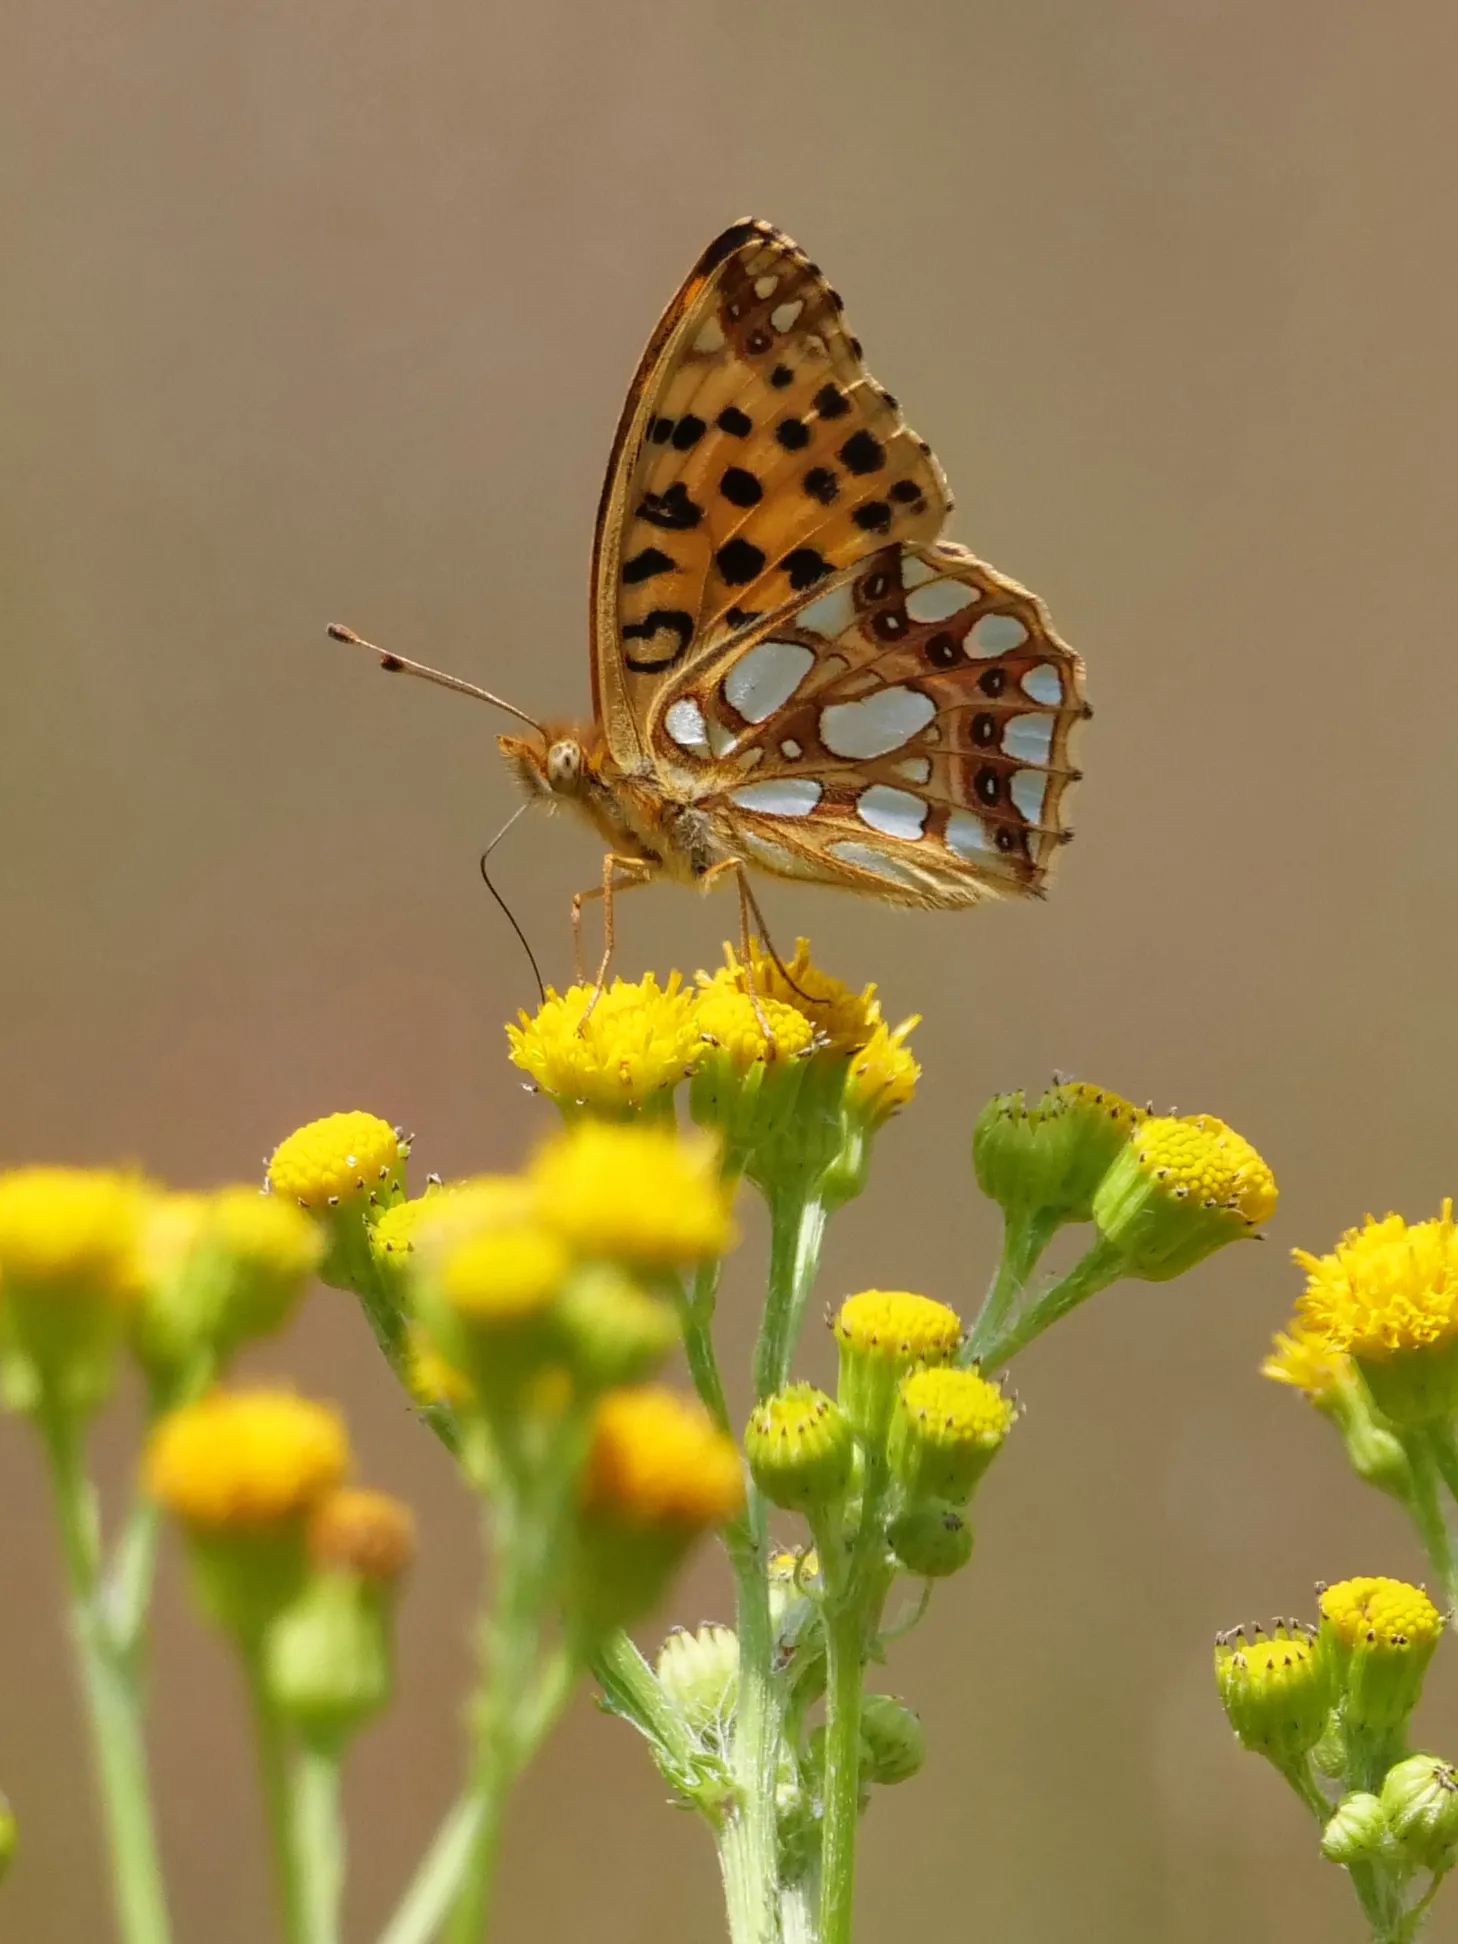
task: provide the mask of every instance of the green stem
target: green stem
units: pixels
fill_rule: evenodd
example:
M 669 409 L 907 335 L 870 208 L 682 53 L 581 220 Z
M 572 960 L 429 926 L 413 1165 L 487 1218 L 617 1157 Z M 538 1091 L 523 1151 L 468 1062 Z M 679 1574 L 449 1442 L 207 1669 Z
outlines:
M 1372 1944 L 1401 1944 L 1409 1933 L 1403 1911 L 1401 1891 L 1385 1869 L 1371 1862 L 1353 1862 L 1347 1866 L 1350 1879 L 1371 1931 Z
M 380 1935 L 379 1944 L 431 1944 L 455 1898 L 476 1844 L 485 1800 L 478 1794 L 463 1794 L 447 1813 L 397 1907 Z
M 775 1183 L 766 1191 L 771 1223 L 771 1241 L 768 1294 L 754 1355 L 754 1384 L 756 1401 L 782 1388 L 787 1381 L 808 1298 L 817 1271 L 826 1221 L 826 1209 L 812 1185 L 799 1176 L 785 1183 Z
M 282 1718 L 270 1700 L 264 1678 L 261 1653 L 256 1649 L 245 1650 L 245 1669 L 259 1775 L 281 1929 L 286 1944 L 312 1944 L 306 1925 L 287 1736 Z
M 1403 1438 L 1411 1469 L 1412 1489 L 1409 1500 L 1410 1511 L 1432 1570 L 1443 1591 L 1450 1613 L 1458 1604 L 1458 1568 L 1438 1488 L 1438 1441 L 1430 1432 L 1416 1431 Z
M 1290 1786 L 1323 1827 L 1332 1813 L 1332 1807 L 1317 1782 L 1309 1756 L 1281 1771 Z
M 824 1616 L 827 1662 L 825 1766 L 824 1773 L 820 1944 L 849 1944 L 852 1932 L 856 1837 L 859 1814 L 860 1746 L 864 1626 L 860 1599 L 852 1599 Z
M 740 1678 L 733 1751 L 736 1799 L 720 1838 L 727 1899 L 731 1887 L 728 1857 L 732 1860 L 734 1896 L 727 1907 L 732 1944 L 773 1944 L 777 1934 L 778 1835 L 775 1805 L 783 1697 L 773 1664 L 773 1637 L 766 1566 L 768 1546 L 767 1511 L 763 1498 L 751 1482 L 741 1535 L 729 1551 L 736 1596 L 736 1627 L 740 1650 Z
M 819 1878 L 813 1871 L 786 1884 L 783 1888 L 781 1899 L 781 1944 L 819 1944 L 818 1918 Z
M 957 1362 L 964 1365 L 989 1361 L 987 1346 L 996 1345 L 1041 1256 L 1059 1224 L 1044 1211 L 1018 1211 L 1005 1214 L 1002 1252 L 994 1278 Z
M 170 1931 L 155 1829 L 138 1690 L 130 1656 L 120 1653 L 105 1624 L 100 1579 L 100 1545 L 93 1491 L 84 1467 L 80 1428 L 73 1414 L 47 1400 L 36 1414 L 48 1465 L 67 1583 L 69 1627 L 79 1668 L 107 1836 L 118 1929 L 124 1944 L 167 1944 Z
M 1124 1255 L 1100 1238 L 1066 1274 L 1035 1298 L 1018 1319 L 979 1346 L 979 1359 L 986 1364 L 1000 1366 L 1041 1333 L 1088 1298 L 1117 1280 L 1124 1270 Z
M 721 1259 L 714 1258 L 699 1265 L 695 1273 L 692 1290 L 681 1299 L 681 1313 L 686 1360 L 699 1397 L 719 1425 L 727 1431 L 730 1427 L 729 1411 L 713 1340 L 712 1329 L 721 1269 Z
M 339 1944 L 345 1869 L 345 1844 L 341 1797 L 341 1757 L 338 1748 L 307 1747 L 300 1753 L 295 1778 L 295 1838 L 299 1872 L 302 1925 L 307 1944 Z
M 1440 1422 L 1431 1427 L 1429 1434 L 1430 1446 L 1436 1467 L 1451 1496 L 1458 1500 L 1458 1444 L 1455 1440 L 1453 1426 L 1447 1422 Z

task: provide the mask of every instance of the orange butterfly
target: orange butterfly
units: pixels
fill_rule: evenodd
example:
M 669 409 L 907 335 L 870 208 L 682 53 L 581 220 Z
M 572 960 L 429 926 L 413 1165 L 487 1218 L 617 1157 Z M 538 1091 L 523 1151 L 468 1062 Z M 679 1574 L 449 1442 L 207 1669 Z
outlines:
M 745 933 L 754 904 L 745 866 L 914 906 L 960 908 L 997 894 L 1040 894 L 1055 851 L 1071 835 L 1060 823 L 1073 725 L 1087 714 L 1080 661 L 1052 631 L 1042 602 L 955 543 L 937 539 L 952 504 L 940 465 L 867 371 L 835 290 L 789 238 L 763 221 L 742 220 L 711 243 L 665 312 L 645 351 L 618 426 L 599 507 L 592 570 L 593 719 L 589 725 L 540 724 L 488 692 L 377 649 L 386 667 L 423 675 L 508 708 L 533 730 L 498 742 L 529 797 L 584 814 L 608 845 L 601 886 L 573 900 L 575 941 L 584 898 L 603 896 L 608 967 L 614 892 L 661 875 L 705 886 L 727 872 L 738 879 Z

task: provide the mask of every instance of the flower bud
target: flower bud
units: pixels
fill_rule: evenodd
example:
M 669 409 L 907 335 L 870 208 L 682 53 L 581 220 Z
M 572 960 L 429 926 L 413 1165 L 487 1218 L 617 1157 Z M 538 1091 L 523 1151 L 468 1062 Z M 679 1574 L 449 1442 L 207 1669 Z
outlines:
M 1222 1703 L 1235 1734 L 1244 1746 L 1266 1756 L 1276 1767 L 1285 1768 L 1300 1760 L 1319 1742 L 1325 1728 L 1331 1704 L 1331 1686 L 1326 1662 L 1316 1651 L 1313 1629 L 1278 1622 L 1269 1636 L 1257 1629 L 1248 1641 L 1242 1627 L 1216 1637 L 1215 1670 Z
M 873 1450 L 883 1445 L 901 1379 L 919 1366 L 949 1363 L 961 1340 L 961 1323 L 956 1313 L 947 1306 L 915 1293 L 867 1290 L 844 1301 L 833 1324 L 840 1351 L 838 1402 L 853 1427 Z
M 1390 1579 L 1360 1577 L 1322 1589 L 1320 1649 L 1341 1695 L 1344 1722 L 1360 1731 L 1386 1731 L 1401 1727 L 1418 1703 L 1427 1666 L 1443 1629 L 1441 1617 L 1423 1589 Z
M 739 1675 L 739 1642 L 733 1628 L 708 1622 L 694 1632 L 675 1628 L 663 1642 L 655 1667 L 661 1687 L 696 1737 L 712 1732 L 722 1743 L 727 1741 L 736 1706 Z
M 1017 1413 L 998 1387 L 971 1369 L 932 1367 L 911 1372 L 901 1384 L 893 1410 L 888 1446 L 889 1465 L 910 1500 L 937 1499 L 957 1504 L 965 1502 L 1002 1443 Z
M 897 1560 L 908 1573 L 929 1579 L 947 1577 L 963 1568 L 972 1558 L 973 1530 L 955 1506 L 933 1501 L 917 1504 L 893 1520 L 886 1535 Z
M 1322 1854 L 1329 1860 L 1342 1866 L 1386 1856 L 1393 1848 L 1393 1838 L 1378 1797 L 1368 1792 L 1354 1792 L 1344 1797 L 1325 1825 L 1321 1839 Z
M 18 1838 L 18 1828 L 15 1816 L 3 1794 L 0 1794 L 0 1884 L 2 1884 L 14 1860 Z
M 774 1505 L 808 1514 L 827 1508 L 843 1496 L 851 1478 L 855 1452 L 854 1435 L 843 1413 L 834 1401 L 810 1383 L 795 1383 L 757 1405 L 745 1432 L 745 1452 L 756 1485 Z
M 1417 1754 L 1398 1763 L 1388 1771 L 1381 1788 L 1381 1806 L 1385 1819 L 1406 1856 L 1418 1866 L 1438 1873 L 1449 1870 L 1458 1856 L 1458 1769 L 1430 1754 Z
M 1093 1198 L 1092 1216 L 1105 1240 L 1124 1256 L 1126 1274 L 1154 1281 L 1175 1278 L 1228 1242 L 1251 1236 L 1276 1206 L 1277 1188 L 1268 1166 L 1245 1140 L 1212 1115 L 1151 1118 L 1142 1121 L 1113 1162 Z
M 863 1701 L 861 1723 L 862 1760 L 861 1773 L 863 1780 L 887 1786 L 909 1779 L 923 1767 L 926 1749 L 925 1737 L 919 1717 L 900 1700 L 885 1694 L 867 1694 Z
M 1093 1195 L 1133 1130 L 1149 1117 L 1146 1112 L 1111 1091 L 1082 1083 L 1062 1082 L 1049 1089 L 1034 1107 L 1027 1106 L 1022 1092 L 996 1096 L 985 1106 L 973 1130 L 973 1163 L 980 1188 L 1014 1218 L 1040 1217 L 1050 1225 L 1091 1220 Z

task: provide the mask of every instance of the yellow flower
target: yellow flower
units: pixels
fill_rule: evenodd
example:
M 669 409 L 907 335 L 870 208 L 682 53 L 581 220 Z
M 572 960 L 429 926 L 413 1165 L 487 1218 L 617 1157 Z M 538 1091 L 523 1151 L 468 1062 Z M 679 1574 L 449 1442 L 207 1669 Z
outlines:
M 877 1126 L 911 1101 L 922 1069 L 906 1043 L 921 1017 L 914 1014 L 892 1029 L 883 1020 L 877 1023 L 868 1042 L 853 1055 L 847 1077 L 845 1099 L 848 1111 Z
M 1260 1366 L 1260 1373 L 1275 1381 L 1299 1389 L 1319 1408 L 1328 1408 L 1337 1400 L 1352 1377 L 1351 1359 L 1344 1353 L 1333 1349 L 1323 1335 L 1305 1328 L 1297 1318 L 1289 1331 L 1275 1333 L 1271 1352 Z
M 762 995 L 756 1001 L 724 971 L 702 985 L 695 1004 L 694 1021 L 701 1038 L 720 1050 L 734 1073 L 742 1077 L 757 1061 L 792 1059 L 809 1051 L 815 1040 L 815 1027 L 802 1011 L 782 1001 Z M 769 1026 L 772 1044 L 766 1041 L 760 1015 Z
M 268 1163 L 267 1177 L 271 1190 L 315 1211 L 351 1205 L 384 1207 L 403 1191 L 403 1170 L 410 1148 L 401 1131 L 369 1112 L 355 1111 L 332 1114 L 304 1125 L 279 1144 Z
M 1318 1650 L 1311 1628 L 1278 1623 L 1269 1637 L 1258 1631 L 1248 1641 L 1241 1627 L 1216 1637 L 1215 1670 L 1221 1698 L 1231 1726 L 1242 1743 L 1284 1769 L 1301 1760 L 1318 1743 L 1326 1727 L 1332 1699 L 1331 1668 Z
M 643 1386 L 610 1391 L 597 1407 L 583 1490 L 584 1513 L 618 1523 L 691 1534 L 734 1517 L 743 1504 L 743 1481 L 737 1449 L 698 1403 L 660 1386 Z
M 408 1507 L 387 1493 L 359 1488 L 343 1488 L 330 1492 L 315 1504 L 308 1523 L 307 1543 L 310 1560 L 316 1568 L 348 1572 L 381 1585 L 397 1581 L 415 1556 L 414 1520 Z
M 808 1513 L 826 1508 L 841 1497 L 849 1483 L 855 1454 L 855 1440 L 847 1419 L 832 1399 L 812 1385 L 800 1381 L 763 1400 L 752 1413 L 745 1435 L 745 1450 L 751 1472 L 760 1490 L 775 1505 Z
M 540 1148 L 527 1175 L 538 1196 L 542 1221 L 580 1255 L 612 1259 L 649 1269 L 689 1264 L 722 1253 L 733 1241 L 728 1195 L 719 1178 L 717 1145 L 702 1137 L 684 1138 L 659 1127 L 582 1121 Z
M 889 1444 L 889 1463 L 911 1501 L 933 1498 L 955 1504 L 964 1502 L 1000 1447 L 1018 1412 L 997 1386 L 972 1370 L 931 1366 L 913 1370 L 901 1383 L 893 1412 Z
M 46 1404 L 80 1415 L 94 1410 L 110 1392 L 125 1328 L 143 1286 L 141 1235 L 148 1194 L 139 1179 L 119 1172 L 31 1166 L 0 1176 L 0 1389 L 9 1408 L 30 1413 Z
M 1348 1580 L 1320 1590 L 1321 1649 L 1342 1690 L 1343 1719 L 1359 1730 L 1388 1731 L 1401 1727 L 1418 1703 L 1427 1666 L 1444 1628 L 1444 1620 L 1423 1590 L 1398 1580 L 1368 1577 Z
M 298 1518 L 342 1480 L 350 1455 L 342 1421 L 334 1409 L 284 1391 L 256 1389 L 215 1392 L 162 1418 L 151 1437 L 145 1462 L 146 1483 L 153 1496 L 192 1528 L 256 1530 Z
M 560 995 L 552 989 L 534 1016 L 521 1013 L 519 1025 L 507 1025 L 511 1061 L 528 1073 L 539 1088 L 565 1105 L 577 1103 L 597 1112 L 614 1113 L 666 1098 L 693 1064 L 699 1050 L 692 993 L 681 990 L 680 974 L 673 973 L 661 989 L 651 973 L 635 983 L 618 979 L 601 991 L 590 985 L 574 985 Z
M 774 957 L 751 938 L 749 964 L 741 963 L 731 945 L 725 946 L 726 968 L 711 979 L 701 972 L 700 981 L 706 988 L 721 980 L 744 991 L 750 983 L 761 1000 L 782 1003 L 802 1013 L 821 1043 L 847 1052 L 867 1046 L 882 1017 L 874 985 L 869 985 L 858 995 L 813 963 L 807 939 L 797 939 L 796 951 L 782 972 Z
M 838 1401 L 854 1428 L 871 1446 L 879 1446 L 885 1438 L 901 1379 L 920 1365 L 947 1363 L 961 1342 L 961 1318 L 947 1306 L 915 1293 L 867 1290 L 845 1300 L 832 1323 L 840 1351 Z
M 129 1303 L 141 1290 L 140 1233 L 146 1195 L 142 1182 L 133 1175 L 115 1171 L 31 1166 L 0 1175 L 0 1290 L 24 1290 L 53 1298 L 100 1297 L 119 1304 Z
M 1159 1281 L 1177 1276 L 1227 1242 L 1249 1236 L 1276 1208 L 1277 1188 L 1270 1169 L 1250 1144 L 1213 1115 L 1148 1118 L 1138 1124 L 1099 1185 L 1092 1203 L 1093 1218 L 1106 1240 L 1126 1257 L 1125 1273 Z
M 1306 1291 L 1298 1306 L 1304 1329 L 1337 1351 L 1369 1361 L 1382 1361 L 1400 1353 L 1445 1345 L 1458 1335 L 1458 1240 L 1450 1200 L 1444 1201 L 1439 1217 L 1410 1225 L 1400 1215 L 1390 1214 L 1380 1221 L 1368 1217 L 1362 1228 L 1347 1230 L 1330 1254 L 1318 1257 L 1303 1250 L 1293 1251 L 1294 1260 L 1309 1272 Z

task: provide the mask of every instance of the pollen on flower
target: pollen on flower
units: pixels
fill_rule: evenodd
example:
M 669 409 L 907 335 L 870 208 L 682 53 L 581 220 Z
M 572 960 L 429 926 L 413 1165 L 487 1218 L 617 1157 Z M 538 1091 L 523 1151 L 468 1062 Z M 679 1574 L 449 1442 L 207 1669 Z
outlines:
M 723 971 L 701 987 L 696 1000 L 694 1018 L 700 1037 L 724 1053 L 736 1073 L 745 1074 L 756 1062 L 767 1058 L 792 1059 L 809 1051 L 816 1041 L 815 1027 L 802 1011 L 780 1000 L 767 997 L 754 998 Z M 767 1042 L 760 1016 L 769 1027 L 771 1039 Z
M 808 940 L 801 937 L 783 972 L 773 955 L 763 950 L 758 941 L 751 938 L 749 963 L 741 962 L 731 946 L 725 946 L 726 969 L 711 980 L 702 972 L 699 979 L 705 987 L 721 979 L 746 992 L 750 985 L 761 1000 L 782 1003 L 802 1013 L 821 1043 L 845 1052 L 865 1046 L 883 1019 L 873 983 L 858 995 L 812 962 Z
M 1354 1648 L 1364 1643 L 1373 1646 L 1432 1648 L 1443 1632 L 1444 1620 L 1423 1588 L 1384 1577 L 1353 1578 L 1324 1588 L 1320 1595 L 1320 1613 L 1345 1646 Z
M 914 1293 L 868 1290 L 847 1298 L 834 1319 L 834 1332 L 842 1345 L 889 1362 L 904 1365 L 926 1362 L 944 1362 L 952 1356 L 960 1341 L 962 1324 L 956 1312 L 942 1303 Z
M 690 1533 L 734 1517 L 743 1503 L 743 1478 L 737 1449 L 699 1404 L 662 1387 L 643 1386 L 609 1392 L 597 1408 L 583 1488 L 584 1512 L 627 1525 L 663 1528 Z
M 520 1014 L 520 1024 L 506 1026 L 512 1062 L 529 1074 L 539 1089 L 557 1099 L 606 1112 L 637 1107 L 673 1088 L 692 1066 L 702 1043 L 694 1022 L 694 994 L 683 990 L 676 971 L 661 988 L 651 973 L 638 982 L 616 979 L 605 989 L 576 984 L 560 995 L 552 989 L 534 1015 Z
M 205 1529 L 269 1527 L 302 1514 L 342 1480 L 350 1458 L 343 1422 L 334 1409 L 283 1390 L 218 1391 L 165 1415 L 152 1434 L 145 1461 L 145 1480 L 152 1495 L 189 1525 Z
M 1134 1130 L 1134 1149 L 1139 1166 L 1172 1198 L 1205 1208 L 1230 1210 L 1252 1227 L 1267 1219 L 1275 1208 L 1278 1192 L 1271 1170 L 1250 1143 L 1214 1116 L 1202 1115 L 1182 1117 L 1147 1117 Z
M 138 1295 L 142 1283 L 141 1240 L 147 1193 L 138 1177 L 118 1171 L 32 1166 L 0 1175 L 0 1289 L 7 1283 L 47 1294 L 99 1297 L 126 1304 Z
M 723 1252 L 734 1239 L 729 1213 L 729 1195 L 720 1179 L 718 1145 L 704 1137 L 680 1137 L 669 1128 L 589 1121 L 571 1127 L 538 1150 L 528 1177 L 539 1197 L 542 1220 L 578 1253 L 652 1268 L 691 1263 Z
M 361 1110 L 333 1114 L 304 1125 L 280 1143 L 268 1163 L 267 1178 L 272 1191 L 313 1210 L 373 1201 L 384 1205 L 400 1190 L 401 1170 L 410 1148 L 399 1132 L 379 1117 Z
M 878 1022 L 868 1042 L 853 1055 L 846 1083 L 845 1102 L 849 1110 L 878 1125 L 912 1100 L 922 1070 L 906 1042 L 921 1018 L 914 1014 L 892 1029 L 883 1021 Z
M 415 1552 L 414 1520 L 407 1505 L 384 1492 L 359 1488 L 340 1488 L 321 1498 L 311 1512 L 307 1532 L 309 1558 L 316 1567 L 354 1573 L 379 1585 L 395 1582 L 410 1564 Z
M 1346 1232 L 1331 1253 L 1318 1257 L 1298 1249 L 1293 1258 L 1308 1271 L 1307 1289 L 1297 1305 L 1302 1328 L 1333 1350 L 1378 1363 L 1400 1353 L 1448 1343 L 1458 1336 L 1458 1240 L 1450 1201 L 1444 1201 L 1439 1217 L 1411 1225 L 1395 1213 Z
M 1279 1332 L 1274 1336 L 1272 1351 L 1260 1365 L 1260 1373 L 1273 1380 L 1301 1390 L 1312 1402 L 1320 1406 L 1337 1397 L 1352 1377 L 1351 1360 L 1341 1351 L 1332 1348 L 1324 1335 L 1304 1328 L 1298 1320 L 1288 1332 Z

